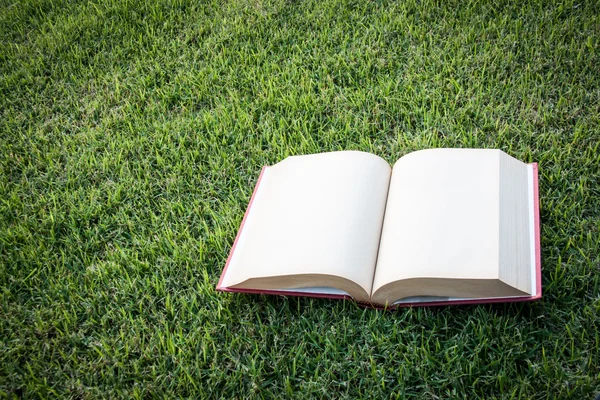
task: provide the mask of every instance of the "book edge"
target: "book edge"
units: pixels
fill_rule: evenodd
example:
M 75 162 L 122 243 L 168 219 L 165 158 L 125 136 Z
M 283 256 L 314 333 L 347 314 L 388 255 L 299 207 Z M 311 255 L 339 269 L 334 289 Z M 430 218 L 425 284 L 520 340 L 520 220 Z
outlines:
M 532 163 L 533 171 L 534 208 L 534 226 L 536 266 L 537 271 L 536 290 L 535 300 L 542 297 L 542 282 L 541 259 L 541 239 L 540 216 L 539 193 L 539 170 L 538 163 Z
M 259 188 L 260 184 L 265 172 L 269 167 L 267 166 L 263 166 L 260 174 L 252 194 L 245 212 L 237 234 L 235 238 L 230 251 L 216 288 L 217 291 L 230 291 L 232 290 L 222 286 L 222 283 L 227 271 L 235 250 L 238 242 L 241 236 L 244 226 L 249 214 L 250 210 Z
M 275 295 L 297 297 L 326 298 L 329 299 L 341 299 L 353 300 L 352 296 L 339 294 L 314 293 L 300 292 L 289 290 L 281 290 L 259 289 L 233 288 L 222 287 L 216 289 L 223 292 L 250 294 Z M 368 302 L 363 304 L 369 304 Z

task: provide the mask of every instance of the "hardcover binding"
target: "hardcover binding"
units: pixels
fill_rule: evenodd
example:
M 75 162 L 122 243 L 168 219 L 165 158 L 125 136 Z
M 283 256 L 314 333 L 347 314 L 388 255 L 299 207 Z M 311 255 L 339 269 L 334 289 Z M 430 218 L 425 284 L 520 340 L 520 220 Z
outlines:
M 540 224 L 539 209 L 539 192 L 538 163 L 532 163 L 533 171 L 534 230 L 535 250 L 536 276 L 536 293 L 531 296 L 483 299 L 469 299 L 434 301 L 408 302 L 385 307 L 377 304 L 357 302 L 361 306 L 383 309 L 430 306 L 456 305 L 484 304 L 514 302 L 524 302 L 537 300 L 542 297 L 541 262 Z M 221 285 L 241 234 L 265 171 L 270 167 L 264 166 L 261 171 L 230 252 L 216 289 L 216 291 L 255 294 L 261 294 L 306 297 L 338 299 L 346 299 L 354 301 L 350 295 L 342 295 L 319 293 L 310 293 L 297 291 L 279 290 L 248 289 L 244 288 L 228 288 Z

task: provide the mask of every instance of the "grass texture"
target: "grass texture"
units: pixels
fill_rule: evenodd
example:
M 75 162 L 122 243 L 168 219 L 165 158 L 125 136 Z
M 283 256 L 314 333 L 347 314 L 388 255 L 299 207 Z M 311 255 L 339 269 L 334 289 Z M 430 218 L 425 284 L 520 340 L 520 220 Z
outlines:
M 98 2 L 7 0 L 0 8 L 0 397 L 59 398 L 566 398 L 591 399 L 600 389 L 600 7 L 597 2 L 411 1 L 306 0 L 164 1 L 113 0 Z M 538 303 L 404 309 L 392 312 L 366 310 L 350 302 L 216 293 L 214 289 L 261 167 L 292 155 L 347 149 L 373 152 L 392 162 L 410 151 L 436 147 L 500 148 L 520 160 L 540 163 L 541 229 L 544 297 Z

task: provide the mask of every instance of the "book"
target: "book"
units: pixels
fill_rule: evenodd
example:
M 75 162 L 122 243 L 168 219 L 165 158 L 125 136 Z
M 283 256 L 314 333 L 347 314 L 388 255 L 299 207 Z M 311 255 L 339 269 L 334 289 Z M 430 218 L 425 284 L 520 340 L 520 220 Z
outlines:
M 377 155 L 356 151 L 343 151 L 290 157 L 272 166 L 263 167 L 217 287 L 218 291 L 352 299 L 359 303 L 379 307 L 530 301 L 541 298 L 541 268 L 539 230 L 538 165 L 524 163 L 499 150 L 487 149 L 429 149 L 410 153 L 397 160 L 392 167 Z

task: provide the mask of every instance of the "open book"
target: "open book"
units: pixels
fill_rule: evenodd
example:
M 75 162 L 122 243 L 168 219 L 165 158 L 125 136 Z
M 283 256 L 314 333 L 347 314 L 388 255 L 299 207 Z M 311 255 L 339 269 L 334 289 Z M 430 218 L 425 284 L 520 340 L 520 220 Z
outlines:
M 472 149 L 431 149 L 414 152 L 400 158 L 393 167 L 377 155 L 356 151 L 345 151 L 290 157 L 273 166 L 263 168 L 217 288 L 224 291 L 339 298 L 350 297 L 359 302 L 384 307 L 395 305 L 428 305 L 533 300 L 541 297 L 541 273 L 537 181 L 537 164 L 525 164 L 498 150 Z

